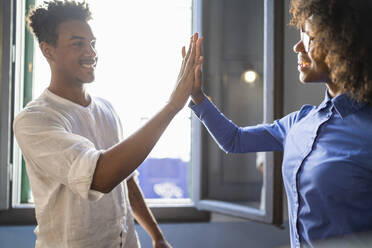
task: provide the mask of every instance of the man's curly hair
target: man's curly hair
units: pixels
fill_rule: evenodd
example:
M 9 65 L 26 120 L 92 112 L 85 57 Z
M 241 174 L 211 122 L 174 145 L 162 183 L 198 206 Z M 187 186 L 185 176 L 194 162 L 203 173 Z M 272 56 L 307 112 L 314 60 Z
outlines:
M 84 2 L 86 1 L 80 2 L 66 0 L 62 1 L 58 0 L 51 1 L 46 1 L 41 5 L 37 7 L 30 10 L 26 18 L 27 23 L 29 28 L 34 35 L 37 39 L 39 43 L 44 42 L 55 46 L 57 44 L 58 34 L 57 30 L 59 25 L 63 22 L 69 20 L 79 20 L 87 22 L 91 19 L 91 13 L 88 4 Z
M 349 93 L 354 99 L 372 104 L 372 32 L 371 28 L 372 20 L 372 0 L 291 0 L 291 5 L 290 12 L 292 16 L 290 24 L 297 26 L 297 28 L 301 28 L 307 19 L 311 17 L 311 21 L 314 32 L 314 43 L 315 57 L 321 57 L 325 56 L 325 60 L 330 72 L 330 79 L 345 92 Z

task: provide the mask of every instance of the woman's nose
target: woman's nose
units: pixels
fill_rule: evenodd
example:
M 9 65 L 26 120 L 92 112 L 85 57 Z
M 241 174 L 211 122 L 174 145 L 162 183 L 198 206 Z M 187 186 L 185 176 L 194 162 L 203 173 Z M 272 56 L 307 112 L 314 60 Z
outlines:
M 301 39 L 293 46 L 293 49 L 296 54 L 297 53 L 304 52 L 304 45 Z

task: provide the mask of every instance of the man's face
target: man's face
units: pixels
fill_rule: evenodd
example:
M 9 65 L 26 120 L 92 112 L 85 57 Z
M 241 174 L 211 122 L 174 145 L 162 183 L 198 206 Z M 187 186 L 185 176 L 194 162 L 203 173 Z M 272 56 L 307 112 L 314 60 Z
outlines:
M 324 60 L 325 56 L 320 57 L 322 58 L 315 58 L 314 54 L 315 52 L 313 44 L 314 32 L 312 27 L 311 18 L 309 18 L 306 22 L 300 33 L 301 39 L 295 44 L 293 49 L 298 56 L 298 69 L 300 73 L 299 77 L 301 82 L 305 83 L 310 82 L 329 82 L 329 70 Z
M 60 24 L 57 31 L 58 37 L 56 46 L 53 50 L 53 70 L 55 70 L 55 75 L 70 83 L 78 83 L 80 84 L 94 82 L 94 72 L 97 60 L 97 56 L 95 48 L 95 38 L 90 27 L 86 22 L 75 20 L 69 20 Z

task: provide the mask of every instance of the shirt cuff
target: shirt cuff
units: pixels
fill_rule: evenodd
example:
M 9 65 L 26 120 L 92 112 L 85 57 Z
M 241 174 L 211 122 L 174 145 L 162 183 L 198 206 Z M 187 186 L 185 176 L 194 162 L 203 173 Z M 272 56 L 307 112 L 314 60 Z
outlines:
M 68 177 L 68 187 L 75 193 L 79 194 L 83 199 L 91 201 L 97 201 L 105 194 L 98 191 L 90 189 L 92 182 L 94 173 L 97 165 L 97 163 L 102 151 L 98 151 L 94 149 L 89 149 L 80 156 L 80 158 L 76 159 L 70 169 Z
M 205 112 L 205 109 L 210 107 L 212 104 L 208 98 L 206 96 L 205 99 L 201 102 L 199 104 L 195 104 L 191 99 L 188 105 L 188 106 L 199 118 L 204 109 Z

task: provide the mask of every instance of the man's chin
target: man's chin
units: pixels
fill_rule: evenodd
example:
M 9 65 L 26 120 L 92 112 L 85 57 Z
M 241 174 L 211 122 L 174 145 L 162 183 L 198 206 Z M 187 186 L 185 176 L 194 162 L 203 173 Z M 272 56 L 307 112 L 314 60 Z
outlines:
M 95 78 L 93 75 L 92 76 L 86 77 L 82 77 L 78 78 L 78 81 L 84 84 L 86 83 L 90 83 L 94 82 Z

